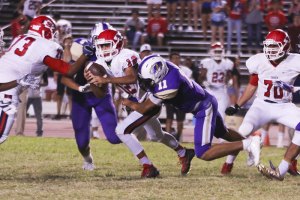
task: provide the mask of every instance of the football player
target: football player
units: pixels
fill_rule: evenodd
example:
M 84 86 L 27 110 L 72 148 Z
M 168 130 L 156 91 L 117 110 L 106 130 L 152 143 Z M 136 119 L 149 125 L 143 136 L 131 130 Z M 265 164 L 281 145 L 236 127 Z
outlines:
M 0 120 L 1 124 L 0 129 L 0 143 L 3 143 L 7 138 L 13 123 L 17 105 L 19 102 L 18 96 L 24 88 L 29 87 L 33 89 L 39 86 L 39 79 L 42 73 L 46 71 L 48 67 L 65 75 L 72 76 L 77 69 L 81 67 L 84 62 L 88 59 L 88 56 L 93 55 L 94 52 L 89 48 L 84 48 L 83 54 L 76 63 L 72 64 L 72 66 L 59 59 L 63 50 L 60 45 L 53 41 L 56 37 L 57 33 L 56 24 L 52 18 L 45 16 L 39 16 L 31 21 L 29 29 L 27 34 L 21 35 L 15 38 L 9 48 L 0 59 L 1 64 L 0 73 Z
M 213 160 L 243 149 L 248 151 L 253 155 L 256 162 L 260 161 L 259 160 L 260 137 L 256 137 L 244 139 L 242 136 L 235 132 L 226 128 L 220 115 L 217 109 L 217 103 L 216 98 L 211 95 L 199 85 L 195 82 L 187 78 L 177 66 L 170 62 L 166 61 L 158 55 L 151 55 L 144 58 L 140 64 L 138 70 L 140 81 L 140 85 L 148 90 L 150 93 L 147 99 L 140 103 L 131 101 L 128 99 L 123 99 L 123 104 L 140 113 L 144 114 L 161 107 L 162 103 L 169 104 L 186 113 L 193 113 L 196 120 L 194 132 L 194 137 L 195 153 L 198 158 L 208 161 Z M 211 145 L 213 136 L 234 142 Z
M 121 34 L 114 30 L 106 30 L 99 34 L 99 35 L 95 41 L 96 50 L 98 57 L 97 63 L 101 64 L 104 59 L 107 64 L 105 66 L 108 72 L 109 76 L 107 77 L 94 76 L 91 72 L 85 71 L 85 78 L 94 84 L 103 84 L 110 83 L 115 84 L 125 92 L 129 96 L 127 97 L 136 101 L 142 101 L 146 94 L 138 87 L 136 70 L 139 62 L 140 62 L 139 55 L 134 51 L 123 48 L 123 38 Z M 161 109 L 157 108 L 143 115 L 137 112 L 132 112 L 122 121 L 116 126 L 116 132 L 120 139 L 131 151 L 139 160 L 143 167 L 141 177 L 149 178 L 158 176 L 159 172 L 149 159 L 146 154 L 142 146 L 133 133 L 133 131 L 140 127 L 144 127 L 151 140 L 163 143 L 177 152 L 182 166 L 181 169 L 181 174 L 186 175 L 190 169 L 190 163 L 194 155 L 194 150 L 183 148 L 172 135 L 163 131 L 160 123 L 157 118 Z
M 279 180 L 283 180 L 285 175 L 289 170 L 293 170 L 291 163 L 293 163 L 300 151 L 300 109 L 296 105 L 291 102 L 293 92 L 295 88 L 292 87 L 293 84 L 300 72 L 300 68 L 298 64 L 300 58 L 300 54 L 295 54 L 289 53 L 290 47 L 290 39 L 287 33 L 279 28 L 268 33 L 263 43 L 264 47 L 263 52 L 250 57 L 246 62 L 246 65 L 251 75 L 250 80 L 243 94 L 238 100 L 236 105 L 226 109 L 226 114 L 231 115 L 235 114 L 254 94 L 257 90 L 256 98 L 245 116 L 243 121 L 238 131 L 245 137 L 248 137 L 250 133 L 255 131 L 265 124 L 273 120 L 286 126 L 295 129 L 295 133 L 292 142 L 288 148 L 286 153 L 278 168 L 275 168 L 272 164 L 270 169 L 261 164 L 256 166 L 261 173 L 269 178 Z
M 233 62 L 227 58 L 223 58 L 225 54 L 223 45 L 219 42 L 211 43 L 210 50 L 210 58 L 203 59 L 201 62 L 200 76 L 200 80 L 207 91 L 211 94 L 217 99 L 218 105 L 218 110 L 224 120 L 225 114 L 225 110 L 229 105 L 229 97 L 227 93 L 227 83 L 230 78 L 231 71 L 233 68 Z
M 98 122 L 100 121 L 104 133 L 108 141 L 112 144 L 117 144 L 122 143 L 118 137 L 115 132 L 117 125 L 117 116 L 115 107 L 113 103 L 112 96 L 110 91 L 102 98 L 97 98 L 89 89 L 89 85 L 84 77 L 83 68 L 76 73 L 74 80 L 68 77 L 63 77 L 61 82 L 73 90 L 72 95 L 72 110 L 71 115 L 72 123 L 75 133 L 75 137 L 78 149 L 84 159 L 83 165 L 83 169 L 91 171 L 95 169 L 94 161 L 92 155 L 90 147 L 90 123 L 92 116 L 92 109 L 94 109 L 96 113 Z M 89 41 L 92 43 L 97 36 L 103 31 L 108 29 L 115 30 L 110 24 L 105 22 L 101 22 L 96 24 L 91 31 Z M 73 59 L 77 59 L 76 54 L 80 56 L 82 49 L 82 45 L 88 40 L 83 38 L 79 38 L 74 40 L 74 42 L 71 48 L 71 52 L 73 55 Z M 90 58 L 90 61 L 96 61 L 96 56 Z

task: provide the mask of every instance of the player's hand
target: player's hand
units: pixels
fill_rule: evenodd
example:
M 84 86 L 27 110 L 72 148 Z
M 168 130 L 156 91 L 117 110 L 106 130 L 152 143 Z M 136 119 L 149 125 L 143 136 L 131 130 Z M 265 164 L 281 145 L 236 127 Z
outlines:
M 235 114 L 241 109 L 239 105 L 237 104 L 233 105 L 235 106 L 231 106 L 227 108 L 226 108 L 225 112 L 227 116 L 228 115 L 231 116 Z
M 32 74 L 28 74 L 21 79 L 17 80 L 18 85 L 21 85 L 23 87 L 30 88 L 34 90 L 38 89 L 40 86 L 40 76 L 30 75 Z
M 88 83 L 82 86 L 79 86 L 78 91 L 82 93 L 92 92 L 91 91 L 90 84 Z
M 286 91 L 291 92 L 293 92 L 293 86 L 286 83 L 282 81 L 277 81 L 273 82 L 273 85 L 281 88 Z
M 83 46 L 83 55 L 87 56 L 88 57 L 92 57 L 95 53 L 95 49 L 92 43 L 88 41 L 84 43 Z

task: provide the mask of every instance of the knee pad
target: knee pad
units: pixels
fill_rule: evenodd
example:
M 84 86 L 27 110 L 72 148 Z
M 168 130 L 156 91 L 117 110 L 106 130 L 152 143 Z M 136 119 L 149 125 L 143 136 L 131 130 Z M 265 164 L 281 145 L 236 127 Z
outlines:
M 238 131 L 240 135 L 241 135 L 246 138 L 247 137 L 253 132 L 253 129 L 254 127 L 251 123 L 247 122 L 246 123 L 242 123 L 242 124 L 239 129 Z
M 298 146 L 300 146 L 300 131 L 296 130 L 295 129 L 294 135 L 292 141 L 292 143 Z

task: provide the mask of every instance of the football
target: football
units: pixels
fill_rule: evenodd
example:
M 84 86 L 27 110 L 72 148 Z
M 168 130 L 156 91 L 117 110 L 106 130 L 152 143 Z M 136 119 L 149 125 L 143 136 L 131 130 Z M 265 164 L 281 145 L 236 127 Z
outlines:
M 92 74 L 96 76 L 100 76 L 107 77 L 107 72 L 105 68 L 101 65 L 94 62 L 90 62 L 86 67 L 86 69 L 92 73 Z M 100 98 L 104 97 L 107 93 L 108 89 L 108 84 L 105 84 L 96 86 L 95 84 L 91 84 L 91 89 L 94 94 L 96 97 Z

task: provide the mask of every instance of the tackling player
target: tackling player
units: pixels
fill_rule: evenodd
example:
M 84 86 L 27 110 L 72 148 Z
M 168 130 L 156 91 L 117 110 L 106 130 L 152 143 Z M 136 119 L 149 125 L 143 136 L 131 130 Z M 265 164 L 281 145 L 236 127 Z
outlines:
M 98 57 L 97 63 L 101 64 L 106 68 L 109 75 L 107 78 L 95 76 L 91 73 L 86 71 L 85 78 L 94 84 L 102 84 L 111 83 L 115 84 L 125 92 L 129 96 L 127 97 L 136 101 L 142 101 L 146 94 L 138 87 L 136 69 L 140 61 L 138 53 L 128 49 L 123 49 L 123 38 L 120 33 L 114 30 L 106 30 L 99 34 L 99 35 L 95 41 L 96 50 L 96 54 Z M 149 159 L 146 154 L 142 146 L 133 133 L 133 131 L 140 127 L 144 127 L 151 140 L 163 143 L 177 152 L 182 166 L 181 171 L 181 175 L 186 175 L 190 169 L 190 163 L 194 156 L 194 150 L 183 148 L 172 135 L 163 131 L 159 120 L 157 119 L 160 109 L 158 108 L 144 114 L 143 115 L 137 112 L 132 112 L 122 121 L 116 126 L 116 132 L 120 139 L 131 151 L 139 160 L 143 166 L 143 170 L 141 176 L 149 178 L 158 176 L 159 172 Z M 108 65 L 103 65 L 103 59 L 107 64 Z
M 158 55 L 151 55 L 144 58 L 140 64 L 138 69 L 140 81 L 140 85 L 148 90 L 150 94 L 146 100 L 140 103 L 131 101 L 128 99 L 123 99 L 123 104 L 140 113 L 146 113 L 150 111 L 161 107 L 162 103 L 169 104 L 184 112 L 194 114 L 196 121 L 194 132 L 194 137 L 195 153 L 198 158 L 208 161 L 216 159 L 240 150 L 246 150 L 252 154 L 257 163 L 259 160 L 259 155 L 260 141 L 258 137 L 243 139 L 243 137 L 237 133 L 226 128 L 220 115 L 217 109 L 217 103 L 216 99 L 195 82 L 187 78 L 181 71 L 179 67 L 170 62 L 166 61 Z M 237 141 L 235 142 L 211 145 L 213 136 L 224 139 L 228 141 Z
M 15 38 L 9 48 L 0 59 L 1 66 L 0 69 L 0 125 L 0 144 L 6 140 L 13 124 L 17 106 L 19 102 L 18 96 L 24 88 L 29 87 L 34 88 L 38 87 L 40 80 L 40 76 L 45 72 L 48 67 L 65 75 L 72 76 L 77 69 L 81 67 L 88 57 L 94 53 L 89 47 L 84 48 L 84 54 L 72 66 L 59 59 L 62 52 L 61 46 L 54 41 L 57 35 L 56 23 L 52 18 L 45 16 L 39 16 L 31 21 L 29 29 L 27 34 L 21 35 Z

